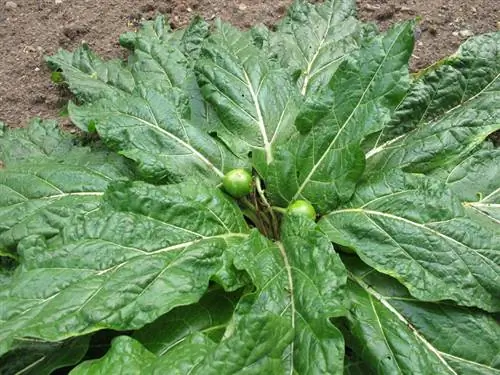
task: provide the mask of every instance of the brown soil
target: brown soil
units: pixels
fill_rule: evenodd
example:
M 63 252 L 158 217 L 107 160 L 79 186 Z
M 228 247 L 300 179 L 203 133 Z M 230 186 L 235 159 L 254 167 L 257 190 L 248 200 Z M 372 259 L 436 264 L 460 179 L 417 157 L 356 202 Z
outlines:
M 273 24 L 284 14 L 291 0 L 206 0 L 202 1 L 190 0 L 151 1 L 131 0 L 19 0 L 7 2 L 0 0 L 0 80 L 0 120 L 11 126 L 24 126 L 30 118 L 36 116 L 56 118 L 61 107 L 61 95 L 51 82 L 49 72 L 43 61 L 43 55 L 52 54 L 59 48 L 73 49 L 84 40 L 99 54 L 108 57 L 122 57 L 123 53 L 117 42 L 119 34 L 134 28 L 142 19 L 151 19 L 158 12 L 169 14 L 173 27 L 185 26 L 193 13 L 199 13 L 207 19 L 218 17 L 244 28 L 256 23 Z M 454 52 L 460 43 L 470 35 L 496 30 L 500 15 L 500 0 L 357 0 L 361 19 L 378 22 L 383 29 L 395 21 L 421 16 L 421 38 L 417 43 L 412 62 L 412 69 L 418 69 Z

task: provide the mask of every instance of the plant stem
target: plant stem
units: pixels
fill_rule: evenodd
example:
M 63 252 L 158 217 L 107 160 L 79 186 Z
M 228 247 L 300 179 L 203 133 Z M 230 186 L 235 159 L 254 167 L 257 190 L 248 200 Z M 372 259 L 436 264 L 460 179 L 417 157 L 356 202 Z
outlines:
M 261 181 L 259 177 L 256 177 L 255 182 L 256 180 L 256 188 L 259 195 L 267 210 L 271 216 L 271 226 L 274 237 L 274 238 L 278 239 L 279 237 L 279 224 L 277 219 L 271 206 L 266 197 L 262 188 Z
M 271 206 L 271 209 L 274 211 L 278 212 L 282 214 L 286 214 L 286 209 L 281 207 L 275 206 Z
M 246 207 L 242 210 L 245 216 L 253 222 L 255 226 L 260 232 L 266 236 L 268 236 L 268 232 L 267 230 L 266 223 L 262 221 L 262 216 L 259 211 L 258 206 L 256 201 L 253 203 L 249 201 L 246 197 L 242 197 L 244 198 L 240 198 L 240 202 Z M 254 199 L 255 201 L 255 196 Z

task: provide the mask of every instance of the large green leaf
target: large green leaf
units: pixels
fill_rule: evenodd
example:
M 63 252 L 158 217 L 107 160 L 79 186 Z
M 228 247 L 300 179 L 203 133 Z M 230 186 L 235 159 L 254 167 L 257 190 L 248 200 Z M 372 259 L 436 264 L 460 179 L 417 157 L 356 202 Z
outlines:
M 286 142 L 294 129 L 293 124 L 298 108 L 299 93 L 286 71 L 273 62 L 255 45 L 251 34 L 242 32 L 226 24 L 219 23 L 217 31 L 204 44 L 196 68 L 199 74 L 198 79 L 204 98 L 211 104 L 221 121 L 221 126 L 214 130 L 235 153 L 245 155 L 251 152 L 262 153 L 266 164 L 273 160 L 273 149 L 276 144 Z
M 469 374 L 494 375 L 500 373 L 500 341 L 500 327 L 493 317 L 478 310 L 459 307 L 449 303 L 426 303 L 411 297 L 405 288 L 398 284 L 395 280 L 380 274 L 353 257 L 349 257 L 347 264 L 349 271 L 349 293 L 354 302 L 346 324 L 348 341 L 365 359 L 364 363 L 371 366 L 376 373 L 387 374 L 426 374 L 430 373 L 443 374 Z
M 204 375 L 235 374 L 235 373 L 256 375 L 265 373 L 274 374 L 280 374 L 285 372 L 286 366 L 283 361 L 284 351 L 293 339 L 294 332 L 291 328 L 286 318 L 275 311 L 258 313 L 252 312 L 246 313 L 237 320 L 234 331 L 201 361 L 197 365 L 190 373 Z
M 468 217 L 459 199 L 448 190 L 445 185 L 421 176 L 406 175 L 396 171 L 367 181 L 359 187 L 349 207 L 332 212 L 321 219 L 320 225 L 332 241 L 353 248 L 362 260 L 379 271 L 395 277 L 403 283 L 416 298 L 429 301 L 450 299 L 466 306 L 476 306 L 489 311 L 500 311 L 500 227 L 483 227 Z
M 500 91 L 496 90 L 486 93 L 468 101 L 448 112 L 437 120 L 428 123 L 408 133 L 371 150 L 367 154 L 367 169 L 371 171 L 382 171 L 397 168 L 403 168 L 408 171 L 423 173 L 429 172 L 448 163 L 456 163 L 464 158 L 482 142 L 490 134 L 500 128 L 500 109 L 497 104 L 500 100 Z
M 394 116 L 391 121 L 378 137 L 377 146 L 424 124 L 428 121 L 432 120 L 457 106 L 462 106 L 475 97 L 486 94 L 492 91 L 498 90 L 500 69 L 500 33 L 492 33 L 478 36 L 468 39 L 455 54 L 442 60 L 420 73 L 405 97 L 398 107 Z
M 237 307 L 232 323 L 228 325 L 224 317 L 229 310 L 217 308 L 209 297 L 199 306 L 193 305 L 194 310 L 204 307 L 199 313 L 186 315 L 192 308 L 180 308 L 139 331 L 136 337 L 155 353 L 161 357 L 149 371 L 153 373 L 180 373 L 174 356 L 180 359 L 185 369 L 197 374 L 229 374 L 239 370 L 243 373 L 281 373 L 292 370 L 302 374 L 343 373 L 343 340 L 338 330 L 327 319 L 345 313 L 343 305 L 343 286 L 346 280 L 345 270 L 327 238 L 317 230 L 314 223 L 306 219 L 288 218 L 282 230 L 282 242 L 274 245 L 255 231 L 249 240 L 228 250 L 233 253 L 236 265 L 245 269 L 254 281 L 256 292 L 245 296 Z M 202 341 L 203 349 L 193 350 L 193 340 L 201 340 L 200 333 L 209 334 L 216 342 L 218 335 L 212 336 L 214 328 L 227 330 L 217 345 L 206 336 Z M 318 273 L 318 259 L 324 272 Z M 118 371 L 122 365 L 114 365 L 113 370 Z M 222 327 L 216 322 L 221 319 Z M 257 349 L 249 351 L 249 346 Z
M 135 80 L 146 86 L 153 87 L 160 89 L 170 87 L 188 87 L 190 78 L 190 70 L 185 68 L 186 62 L 193 63 L 204 39 L 208 36 L 208 24 L 199 17 L 194 17 L 190 25 L 184 29 L 179 29 L 173 32 L 163 17 L 159 16 L 152 22 L 145 22 L 138 31 L 126 33 L 120 36 L 120 44 L 131 51 L 128 62 Z
M 255 293 L 247 296 L 239 306 L 240 310 L 256 313 L 272 312 L 284 316 L 288 319 L 290 327 L 295 333 L 294 341 L 287 350 L 283 360 L 288 371 L 303 374 L 341 374 L 343 370 L 343 360 L 344 352 L 342 336 L 335 326 L 328 323 L 328 318 L 344 314 L 344 292 L 343 287 L 346 280 L 345 270 L 327 238 L 317 229 L 315 224 L 307 219 L 290 217 L 286 219 L 282 229 L 281 242 L 274 244 L 261 236 L 253 236 L 253 240 L 247 243 L 248 247 L 235 254 L 235 265 L 247 271 L 257 289 Z
M 72 54 L 62 51 L 57 55 L 48 59 L 52 66 L 61 70 L 71 90 L 84 104 L 80 106 L 70 103 L 69 111 L 72 121 L 85 131 L 95 129 L 107 144 L 138 163 L 139 169 L 146 178 L 156 180 L 179 181 L 188 177 L 198 176 L 203 178 L 220 179 L 227 170 L 244 165 L 244 161 L 238 160 L 224 144 L 207 133 L 218 121 L 201 101 L 201 97 L 192 68 L 193 56 L 185 56 L 183 52 L 197 54 L 195 46 L 201 43 L 206 32 L 205 24 L 197 18 L 179 40 L 175 40 L 161 16 L 156 21 L 147 23 L 140 32 L 122 37 L 122 44 L 133 50 L 128 64 L 100 61 L 85 47 L 80 48 Z
M 189 27 L 184 30 L 173 32 L 163 16 L 159 16 L 153 21 L 145 22 L 138 31 L 123 34 L 120 38 L 120 44 L 132 51 L 127 64 L 118 60 L 104 61 L 94 54 L 85 44 L 72 53 L 61 49 L 54 55 L 45 59 L 52 70 L 61 70 L 65 83 L 80 102 L 92 102 L 103 98 L 118 97 L 126 97 L 132 94 L 138 84 L 149 86 L 161 91 L 165 90 L 170 87 L 184 87 L 187 73 L 186 66 L 187 59 L 182 52 L 193 52 L 207 34 L 207 24 L 199 18 L 195 18 Z
M 355 19 L 355 1 L 328 0 L 323 3 L 313 4 L 301 0 L 293 3 L 284 19 L 278 25 L 277 32 L 272 34 L 271 47 L 271 52 L 277 55 L 282 66 L 286 67 L 293 73 L 299 72 L 297 83 L 302 95 L 307 95 L 316 91 L 326 85 L 347 54 L 358 46 L 356 38 L 363 30 L 364 25 Z
M 112 185 L 105 197 L 105 204 L 99 209 L 77 218 L 55 239 L 47 243 L 36 237 L 26 238 L 20 245 L 22 265 L 8 284 L 0 289 L 2 304 L 0 311 L 0 353 L 4 353 L 19 340 L 27 336 L 53 341 L 80 335 L 107 327 L 118 330 L 140 328 L 175 307 L 196 302 L 205 292 L 209 281 L 224 266 L 223 251 L 233 246 L 239 248 L 242 240 L 246 238 L 247 227 L 237 206 L 216 189 L 187 184 L 156 187 L 142 183 L 121 182 Z
M 310 99 L 298 117 L 296 124 L 302 134 L 296 134 L 283 146 L 277 149 L 274 162 L 270 165 L 267 175 L 267 190 L 276 204 L 285 205 L 290 201 L 300 198 L 310 200 L 323 214 L 335 207 L 342 201 L 348 200 L 352 194 L 356 183 L 364 169 L 364 155 L 359 146 L 362 139 L 371 133 L 381 130 L 390 119 L 391 114 L 405 93 L 409 85 L 409 80 L 407 64 L 413 45 L 413 23 L 406 23 L 393 28 L 386 34 L 374 39 L 357 51 L 348 56 L 333 76 L 328 86 L 323 89 L 317 97 Z
M 500 99 L 500 33 L 493 33 L 472 38 L 462 45 L 456 54 L 440 62 L 437 67 L 425 71 L 415 82 L 405 98 L 399 106 L 395 116 L 387 128 L 379 135 L 376 143 L 367 154 L 369 168 L 375 170 L 402 167 L 414 172 L 427 172 L 447 164 L 457 164 L 490 134 L 500 128 L 500 111 L 497 104 Z
M 14 247 L 17 242 L 28 235 L 37 234 L 48 236 L 57 234 L 72 216 L 94 210 L 99 206 L 101 198 L 109 183 L 116 179 L 131 178 L 133 174 L 124 159 L 105 150 L 74 146 L 78 139 L 61 133 L 56 122 L 34 120 L 27 129 L 18 129 L 5 132 L 0 138 L 0 160 L 4 161 L 6 168 L 0 170 L 0 248 Z
M 266 373 L 273 374 L 285 373 L 281 358 L 283 350 L 292 338 L 293 332 L 289 330 L 285 319 L 277 315 L 265 314 L 260 316 L 245 316 L 229 337 L 217 345 L 205 336 L 199 333 L 194 333 L 185 340 L 179 343 L 163 356 L 157 357 L 146 349 L 138 342 L 126 336 L 119 337 L 113 341 L 113 345 L 110 351 L 101 359 L 82 363 L 70 374 L 107 374 L 111 373 L 130 374 L 144 373 L 149 374 L 170 374 L 183 375 L 188 373 L 201 375 L 260 374 Z
M 120 153 L 136 161 L 140 170 L 145 177 L 155 180 L 164 180 L 178 182 L 183 179 L 194 177 L 218 180 L 228 171 L 243 164 L 226 147 L 190 121 L 190 100 L 179 90 L 173 88 L 168 92 L 163 94 L 150 88 L 137 89 L 135 95 L 124 98 L 102 100 L 94 104 L 72 108 L 72 114 L 95 124 L 97 131 L 110 146 L 121 151 Z

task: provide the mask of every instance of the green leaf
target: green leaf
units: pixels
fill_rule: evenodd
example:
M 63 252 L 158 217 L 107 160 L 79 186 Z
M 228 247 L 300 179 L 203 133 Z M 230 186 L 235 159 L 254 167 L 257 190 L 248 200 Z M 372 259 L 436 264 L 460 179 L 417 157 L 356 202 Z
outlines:
M 214 315 L 205 312 L 180 326 L 173 324 L 169 331 L 168 324 L 187 315 L 187 307 L 168 314 L 148 327 L 142 329 L 137 337 L 156 353 L 173 358 L 173 352 L 181 351 L 186 365 L 190 363 L 192 373 L 209 374 L 228 374 L 245 369 L 244 373 L 280 373 L 290 367 L 303 374 L 330 373 L 342 373 L 343 340 L 337 329 L 328 322 L 329 317 L 344 314 L 342 287 L 346 280 L 345 271 L 327 238 L 317 230 L 315 224 L 307 219 L 291 217 L 284 225 L 282 234 L 283 242 L 276 246 L 255 232 L 239 246 L 231 248 L 237 266 L 243 265 L 254 281 L 257 291 L 244 297 L 236 309 L 233 324 L 228 326 L 222 341 L 199 362 L 193 359 L 196 353 L 186 352 L 182 347 L 193 339 L 192 332 L 202 332 L 206 326 L 206 334 L 215 326 L 213 319 L 222 319 L 226 313 L 214 309 Z M 168 373 L 174 371 L 171 363 L 163 359 L 159 368 Z M 322 268 L 325 272 L 317 274 L 317 260 L 321 260 Z M 151 344 L 150 340 L 156 341 L 156 337 L 163 337 L 160 341 Z M 249 352 L 249 344 L 256 349 Z M 215 308 L 208 305 L 209 312 Z M 210 297 L 202 305 L 210 302 Z M 290 343 L 295 332 L 295 339 Z M 257 345 L 255 339 L 262 344 Z
M 499 225 L 500 223 L 500 150 L 496 149 L 490 150 L 481 150 L 471 155 L 456 165 L 441 169 L 436 170 L 433 175 L 444 179 L 449 187 L 464 203 L 467 208 L 487 217 Z
M 100 205 L 101 198 L 109 183 L 115 179 L 132 178 L 133 174 L 123 158 L 104 150 L 73 146 L 77 139 L 64 134 L 58 129 L 57 122 L 34 120 L 27 129 L 8 130 L 0 139 L 0 158 L 5 161 L 6 168 L 0 170 L 0 248 L 14 247 L 18 241 L 29 235 L 38 234 L 47 236 L 56 235 L 72 216 L 94 210 Z
M 77 99 L 85 102 L 108 97 L 126 97 L 135 89 L 135 81 L 133 76 L 129 70 L 125 68 L 124 63 L 118 60 L 104 61 L 90 51 L 88 45 L 84 44 L 72 53 L 61 49 L 54 55 L 46 58 L 47 63 L 52 70 L 61 70 L 66 84 Z
M 140 374 L 149 366 L 151 362 L 155 360 L 155 355 L 149 352 L 138 342 L 126 336 L 119 336 L 113 340 L 111 349 L 104 357 L 98 360 L 84 362 L 70 372 L 71 375 L 93 375 L 117 373 L 125 375 Z
M 204 22 L 197 18 L 177 42 L 172 40 L 172 34 L 164 23 L 163 17 L 159 17 L 153 22 L 146 23 L 140 32 L 123 36 L 121 42 L 133 51 L 127 65 L 113 61 L 103 62 L 96 58 L 87 47 L 82 47 L 72 54 L 64 51 L 49 59 L 49 64 L 62 70 L 72 92 L 85 104 L 79 107 L 70 102 L 68 108 L 71 119 L 81 130 L 95 129 L 106 144 L 137 163 L 144 177 L 155 181 L 162 180 L 177 182 L 194 176 L 216 180 L 229 170 L 245 164 L 231 153 L 224 144 L 206 133 L 218 121 L 201 101 L 201 94 L 196 85 L 194 73 L 191 68 L 193 56 L 185 56 L 182 51 L 196 55 L 207 29 Z
M 386 34 L 374 39 L 357 51 L 348 56 L 333 76 L 328 86 L 316 98 L 308 100 L 295 123 L 301 134 L 296 134 L 284 146 L 277 148 L 275 160 L 269 167 L 267 183 L 267 190 L 276 205 L 286 205 L 291 201 L 298 199 L 309 200 L 322 214 L 337 206 L 340 202 L 348 200 L 354 191 L 355 185 L 364 169 L 364 155 L 359 146 L 362 139 L 369 134 L 381 130 L 390 118 L 391 114 L 407 90 L 409 83 L 407 63 L 413 46 L 413 23 L 407 23 L 395 27 Z
M 16 341 L 28 336 L 52 341 L 80 335 L 104 328 L 119 330 L 138 329 L 177 306 L 194 303 L 205 293 L 209 281 L 223 266 L 222 252 L 233 246 L 239 247 L 242 240 L 246 238 L 247 227 L 237 206 L 216 189 L 190 184 L 156 187 L 138 182 L 133 183 L 121 182 L 111 185 L 105 197 L 105 204 L 99 209 L 74 219 L 71 225 L 66 226 L 61 235 L 47 243 L 36 237 L 27 238 L 20 245 L 22 264 L 9 284 L 0 289 L 3 307 L 0 311 L 0 353 L 6 352 Z
M 349 271 L 349 292 L 353 298 L 353 306 L 348 317 L 346 328 L 353 345 L 371 367 L 385 373 L 402 373 L 477 374 L 492 375 L 500 373 L 500 345 L 498 341 L 500 327 L 493 317 L 479 310 L 463 308 L 447 303 L 436 304 L 423 302 L 411 297 L 405 288 L 398 284 L 395 280 L 376 272 L 352 257 L 347 260 Z
M 500 128 L 500 109 L 497 104 L 500 99 L 500 91 L 491 91 L 468 101 L 464 105 L 458 106 L 437 120 L 428 123 L 408 133 L 371 150 L 367 154 L 367 169 L 373 171 L 385 171 L 396 168 L 403 168 L 408 171 L 419 173 L 427 173 L 441 166 L 458 162 L 462 160 L 483 141 L 490 134 Z
M 202 297 L 198 303 L 187 306 L 183 306 L 175 309 L 151 323 L 138 330 L 134 333 L 133 337 L 139 341 L 150 351 L 155 354 L 160 356 L 166 353 L 183 341 L 188 339 L 190 334 L 195 332 L 199 332 L 205 335 L 215 343 L 220 341 L 233 314 L 240 293 L 228 294 L 219 289 L 211 289 Z
M 111 373 L 132 374 L 140 373 L 157 374 L 216 374 L 227 375 L 236 373 L 245 374 L 256 374 L 269 373 L 276 374 L 284 372 L 280 357 L 284 349 L 291 339 L 292 335 L 284 318 L 267 314 L 260 316 L 245 316 L 232 335 L 217 345 L 199 333 L 193 334 L 173 348 L 163 356 L 157 357 L 146 349 L 138 342 L 126 336 L 119 337 L 113 341 L 113 346 L 106 356 L 98 360 L 85 362 L 76 368 L 71 374 L 107 374 Z
M 499 49 L 500 41 L 500 33 L 490 33 L 468 39 L 455 54 L 438 62 L 418 75 L 404 99 L 400 104 L 392 120 L 379 136 L 377 143 L 381 144 L 407 132 L 423 125 L 457 106 L 463 106 L 469 101 L 481 95 L 486 95 L 490 92 L 498 90 L 500 69 Z
M 414 172 L 427 172 L 447 164 L 457 164 L 490 134 L 500 128 L 500 113 L 495 105 L 500 99 L 498 92 L 500 87 L 500 61 L 498 57 L 500 49 L 500 34 L 492 33 L 471 38 L 460 47 L 456 54 L 439 62 L 436 66 L 426 70 L 417 78 L 408 94 L 399 106 L 393 119 L 386 129 L 379 135 L 376 143 L 367 155 L 370 167 L 376 169 L 403 167 Z
M 200 47 L 202 40 L 207 36 L 208 26 L 201 18 L 194 18 L 190 26 L 181 32 L 173 32 L 165 21 L 164 16 L 159 16 L 153 21 L 145 22 L 138 32 L 124 33 L 120 38 L 120 44 L 132 51 L 128 61 L 128 65 L 119 60 L 103 61 L 92 52 L 87 45 L 83 45 L 73 53 L 60 49 L 56 55 L 45 58 L 51 70 L 60 70 L 72 93 L 82 102 L 90 102 L 105 98 L 127 97 L 133 93 L 138 84 L 149 86 L 161 91 L 171 87 L 184 87 L 187 73 L 186 68 L 187 59 L 183 53 L 195 56 Z
M 345 314 L 343 303 L 344 293 L 343 287 L 346 280 L 345 270 L 328 240 L 309 219 L 300 217 L 288 217 L 283 224 L 281 242 L 273 244 L 263 237 L 254 235 L 246 248 L 235 255 L 235 264 L 248 272 L 257 290 L 254 294 L 248 295 L 238 307 L 244 311 L 259 312 L 273 312 L 288 318 L 290 329 L 295 332 L 295 337 L 283 360 L 287 369 L 302 374 L 318 374 L 322 373 L 341 374 L 344 353 L 342 336 L 336 328 L 328 322 L 328 318 Z
M 56 369 L 68 366 L 74 365 L 80 361 L 87 351 L 89 342 L 89 336 L 84 336 L 64 341 L 51 343 L 51 342 L 24 341 L 21 346 L 5 355 L 0 358 L 0 374 L 6 374 L 50 375 Z
M 138 31 L 124 34 L 120 37 L 120 44 L 132 51 L 127 63 L 136 82 L 145 87 L 150 87 L 162 92 L 167 92 L 171 87 L 188 88 L 194 81 L 194 75 L 188 67 L 195 60 L 203 41 L 208 34 L 208 24 L 199 17 L 195 17 L 186 29 L 173 32 L 162 16 L 158 16 L 154 21 L 144 23 Z
M 278 66 L 254 45 L 254 41 L 250 33 L 244 33 L 226 24 L 218 23 L 218 29 L 203 46 L 200 58 L 197 63 L 198 80 L 203 96 L 211 105 L 221 121 L 220 126 L 213 131 L 238 155 L 246 155 L 251 152 L 262 153 L 265 165 L 273 161 L 273 149 L 276 144 L 286 142 L 294 130 L 293 123 L 298 110 L 299 94 L 286 71 Z
M 242 316 L 237 323 L 235 333 L 227 339 L 222 341 L 217 348 L 201 361 L 191 373 L 200 375 L 239 374 L 283 374 L 286 368 L 282 360 L 283 352 L 293 338 L 293 330 L 291 330 L 286 318 L 279 314 L 267 312 L 257 315 L 253 312 Z
M 163 94 L 150 88 L 138 89 L 135 94 L 126 98 L 102 100 L 93 104 L 79 107 L 70 106 L 70 114 L 84 120 L 88 123 L 94 123 L 97 131 L 107 144 L 122 154 L 138 163 L 138 168 L 145 177 L 152 180 L 164 180 L 176 183 L 187 178 L 207 178 L 217 181 L 228 171 L 245 163 L 236 158 L 226 147 L 190 121 L 189 99 L 179 90 L 173 89 Z
M 75 138 L 61 131 L 56 121 L 48 120 L 33 119 L 27 128 L 11 129 L 7 128 L 0 133 L 0 159 L 3 163 L 4 167 L 9 167 L 19 163 L 35 160 L 46 159 L 51 157 L 60 158 L 73 149 L 75 145 Z
M 423 374 L 427 373 L 454 374 L 447 366 L 440 362 L 438 357 L 422 343 L 418 339 L 406 325 L 395 317 L 393 312 L 388 309 L 379 301 L 373 298 L 364 290 L 355 284 L 348 282 L 350 299 L 355 306 L 349 319 L 346 329 L 353 338 L 347 342 L 363 356 L 364 362 L 370 364 L 373 369 L 382 374 L 401 374 L 414 373 Z
M 292 72 L 301 72 L 296 82 L 303 96 L 316 91 L 326 85 L 347 54 L 358 47 L 356 39 L 364 26 L 355 19 L 355 1 L 328 0 L 323 3 L 317 4 L 311 4 L 305 1 L 295 1 L 289 9 L 287 15 L 278 26 L 277 32 L 272 35 L 271 49 L 277 56 L 281 64 Z
M 179 343 L 172 347 L 155 362 L 149 364 L 147 370 L 154 375 L 168 374 L 181 375 L 189 373 L 194 373 L 194 368 L 207 356 L 217 348 L 217 344 L 203 334 L 197 332 L 193 332 Z
M 442 184 L 421 176 L 405 175 L 396 171 L 367 181 L 359 187 L 348 208 L 340 209 L 324 216 L 319 224 L 332 241 L 354 249 L 363 261 L 381 272 L 396 278 L 404 284 L 414 297 L 427 301 L 450 299 L 464 306 L 476 306 L 488 311 L 500 311 L 500 283 L 500 230 L 498 226 L 492 231 L 470 219 L 459 200 Z

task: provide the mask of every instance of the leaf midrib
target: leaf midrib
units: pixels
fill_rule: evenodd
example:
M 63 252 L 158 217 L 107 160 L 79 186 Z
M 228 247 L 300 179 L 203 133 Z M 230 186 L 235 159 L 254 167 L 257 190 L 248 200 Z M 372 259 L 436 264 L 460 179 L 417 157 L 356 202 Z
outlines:
M 204 156 L 190 145 L 181 139 L 170 132 L 164 129 L 157 124 L 158 123 L 154 124 L 141 118 L 117 109 L 114 112 L 125 117 L 129 117 L 144 124 L 150 128 L 155 130 L 165 135 L 169 138 L 180 144 L 183 147 L 190 151 L 195 157 L 201 161 L 211 169 L 217 176 L 222 177 L 224 176 L 224 173 L 219 169 L 210 161 Z M 113 114 L 113 111 L 110 111 L 109 114 Z
M 311 76 L 311 70 L 320 52 L 321 51 L 326 40 L 331 23 L 334 14 L 333 9 L 335 2 L 331 1 L 330 15 L 327 22 L 327 26 L 321 40 L 315 53 L 311 59 L 308 63 L 304 77 L 303 86 L 302 84 L 301 95 L 305 95 L 307 91 L 307 87 L 309 83 Z
M 242 69 L 245 78 L 246 84 L 252 98 L 256 112 L 257 118 L 257 122 L 263 141 L 267 164 L 269 164 L 273 161 L 273 157 L 271 148 L 271 144 L 267 135 L 266 127 L 264 121 L 261 110 L 257 95 L 253 87 L 247 72 L 243 66 Z
M 295 330 L 295 316 L 296 312 L 295 303 L 294 286 L 292 272 L 292 268 L 289 262 L 284 245 L 280 242 L 276 242 L 281 254 L 284 263 L 288 281 L 290 297 L 291 321 L 292 329 Z M 293 359 L 293 355 L 290 356 L 291 363 L 290 370 L 289 374 L 292 375 L 294 372 Z M 294 341 L 292 341 L 290 345 L 291 347 L 290 352 L 293 353 L 294 351 Z

